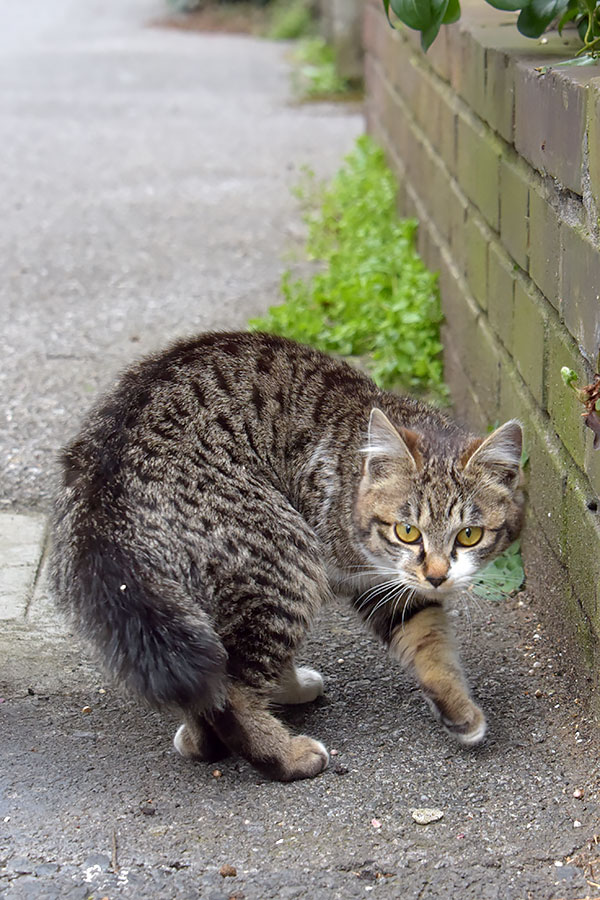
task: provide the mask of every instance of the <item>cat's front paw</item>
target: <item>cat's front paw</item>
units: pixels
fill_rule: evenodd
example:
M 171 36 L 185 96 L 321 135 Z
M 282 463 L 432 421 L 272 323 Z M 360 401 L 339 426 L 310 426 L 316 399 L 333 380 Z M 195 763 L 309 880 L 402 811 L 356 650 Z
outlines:
M 280 780 L 290 781 L 314 777 L 322 772 L 327 766 L 329 762 L 329 754 L 322 743 L 306 736 L 298 736 L 291 739 L 284 772 Z
M 446 730 L 465 747 L 475 746 L 484 740 L 487 730 L 487 725 L 485 717 L 481 709 L 466 697 L 451 704 L 445 703 L 443 708 L 431 698 L 426 698 L 434 714 Z
M 480 708 L 475 704 L 469 701 L 468 707 L 465 711 L 467 715 L 461 715 L 458 720 L 449 720 L 442 717 L 442 722 L 444 726 L 462 745 L 467 747 L 474 746 L 480 743 L 484 740 L 487 730 L 487 725 L 485 717 Z

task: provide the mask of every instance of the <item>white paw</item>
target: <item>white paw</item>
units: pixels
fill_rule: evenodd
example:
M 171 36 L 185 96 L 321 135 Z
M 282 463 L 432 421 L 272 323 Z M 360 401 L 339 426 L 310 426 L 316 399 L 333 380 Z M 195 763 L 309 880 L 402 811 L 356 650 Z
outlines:
M 174 737 L 173 742 L 175 748 L 180 755 L 185 758 L 189 758 L 194 755 L 190 745 L 187 729 L 185 724 L 182 724 L 178 729 Z
M 285 673 L 278 687 L 273 693 L 272 698 L 275 702 L 283 704 L 301 704 L 311 702 L 323 693 L 324 689 L 323 679 L 319 672 L 308 667 L 297 667 Z
M 455 736 L 462 745 L 469 747 L 480 743 L 485 737 L 487 730 L 487 724 L 484 718 L 473 730 L 466 733 L 456 733 Z

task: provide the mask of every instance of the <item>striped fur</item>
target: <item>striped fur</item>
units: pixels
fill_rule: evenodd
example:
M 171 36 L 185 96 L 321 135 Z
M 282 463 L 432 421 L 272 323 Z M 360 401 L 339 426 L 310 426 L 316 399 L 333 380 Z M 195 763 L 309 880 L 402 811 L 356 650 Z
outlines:
M 363 374 L 314 350 L 272 336 L 221 333 L 183 341 L 131 368 L 88 416 L 80 433 L 62 454 L 62 481 L 53 512 L 52 580 L 57 601 L 113 674 L 148 702 L 180 708 L 185 719 L 174 740 L 182 755 L 212 759 L 228 751 L 239 753 L 272 778 L 290 780 L 316 775 L 327 765 L 327 751 L 310 737 L 292 737 L 269 709 L 272 701 L 313 699 L 322 690 L 318 672 L 294 669 L 294 656 L 322 603 L 335 591 L 350 586 L 351 604 L 418 680 L 446 727 L 467 744 L 481 739 L 486 725 L 469 697 L 445 617 L 444 600 L 517 536 L 523 501 L 519 484 L 520 427 L 512 422 L 484 441 L 466 433 L 439 412 L 413 400 L 381 391 Z M 476 548 L 457 547 L 456 533 L 466 526 L 483 527 L 483 538 Z M 398 540 L 395 525 L 408 522 L 422 533 L 420 543 L 408 545 Z

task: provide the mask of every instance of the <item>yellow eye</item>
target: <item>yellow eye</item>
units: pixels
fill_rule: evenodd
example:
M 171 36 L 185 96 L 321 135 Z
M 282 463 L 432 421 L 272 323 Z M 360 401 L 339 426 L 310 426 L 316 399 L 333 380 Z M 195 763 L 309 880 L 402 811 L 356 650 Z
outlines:
M 456 539 L 457 543 L 465 547 L 473 547 L 480 541 L 483 535 L 483 528 L 476 526 L 467 526 L 458 533 Z
M 394 530 L 397 538 L 402 542 L 411 544 L 417 542 L 421 537 L 421 532 L 415 527 L 406 523 L 396 523 Z

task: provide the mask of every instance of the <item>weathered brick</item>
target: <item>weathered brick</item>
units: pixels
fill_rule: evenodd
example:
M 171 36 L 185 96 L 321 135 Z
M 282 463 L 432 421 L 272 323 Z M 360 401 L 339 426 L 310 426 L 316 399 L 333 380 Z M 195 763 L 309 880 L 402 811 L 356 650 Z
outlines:
M 564 223 L 561 228 L 561 287 L 563 315 L 568 329 L 578 342 L 590 360 L 596 360 L 600 346 L 600 249 L 589 238 L 581 228 L 574 228 Z
M 460 359 L 464 376 L 472 386 L 480 406 L 486 413 L 486 424 L 492 423 L 496 419 L 499 393 L 500 359 L 498 355 L 498 346 L 485 318 L 469 296 L 464 283 L 456 271 L 443 260 L 440 272 L 440 289 L 443 309 L 448 325 L 454 336 L 454 345 Z
M 488 259 L 488 316 L 492 327 L 506 348 L 511 348 L 513 335 L 515 265 L 496 241 L 489 244 Z
M 474 211 L 468 216 L 464 231 L 465 243 L 465 277 L 470 290 L 474 298 L 483 309 L 487 308 L 488 253 L 489 238 L 486 227 Z
M 541 295 L 527 285 L 524 279 L 518 279 L 515 283 L 514 308 L 514 321 L 512 350 L 518 370 L 541 408 L 545 406 L 545 340 L 547 317 L 547 303 Z
M 382 60 L 382 64 L 388 80 L 392 86 L 407 102 L 410 107 L 417 107 L 420 102 L 421 75 L 419 69 L 415 64 L 408 45 L 397 37 L 388 39 Z M 388 28 L 391 35 L 395 34 Z
M 528 503 L 538 516 L 544 532 L 555 552 L 559 555 L 562 524 L 561 512 L 564 486 L 565 453 L 560 451 L 560 446 L 533 405 L 514 366 L 505 360 L 501 370 L 499 416 L 500 421 L 517 418 L 522 422 L 524 433 L 524 444 L 529 458 L 526 469 L 526 476 L 528 484 Z
M 589 171 L 591 192 L 598 210 L 600 210 L 600 78 L 596 78 L 590 82 L 588 101 L 588 120 L 587 125 L 588 129 Z
M 592 494 L 589 499 L 589 503 L 596 503 L 600 515 L 600 448 L 596 450 L 593 449 L 593 435 L 589 429 L 586 438 L 586 444 L 584 466 L 585 472 L 590 482 Z
M 538 287 L 555 308 L 560 308 L 560 221 L 558 215 L 549 202 L 548 192 L 541 186 L 531 184 L 529 192 L 529 273 Z
M 578 375 L 580 384 L 587 384 L 588 369 L 573 340 L 555 315 L 549 315 L 547 327 L 547 357 L 546 386 L 547 408 L 554 428 L 576 464 L 583 469 L 586 437 L 579 402 L 575 393 L 562 382 L 561 367 L 566 366 L 574 370 Z
M 452 180 L 450 184 L 449 201 L 450 231 L 449 236 L 449 242 L 455 264 L 460 272 L 464 272 L 465 259 L 466 255 L 465 234 L 465 224 L 467 219 L 468 207 L 468 203 L 458 184 Z
M 512 144 L 514 137 L 514 77 L 513 70 L 509 63 L 509 58 L 506 53 L 496 49 L 488 47 L 486 51 L 486 69 L 484 110 L 483 117 L 493 129 L 507 141 Z
M 452 205 L 451 181 L 441 161 L 427 144 L 419 143 L 420 150 L 419 157 L 420 175 L 418 192 L 427 216 L 431 218 L 444 241 L 448 242 L 450 237 Z
M 541 581 L 539 597 L 541 602 L 536 604 L 537 613 L 551 633 L 558 658 L 573 659 L 573 637 L 577 643 L 580 655 L 592 673 L 600 671 L 598 665 L 598 646 L 590 623 L 577 600 L 576 593 L 568 578 L 568 571 L 555 558 L 551 547 L 542 533 L 538 520 L 534 515 L 528 515 L 522 537 L 522 545 L 528 582 L 534 589 L 537 580 Z
M 450 329 L 444 326 L 442 330 L 442 339 L 444 347 L 444 377 L 451 390 L 453 408 L 457 417 L 476 433 L 485 434 L 489 425 L 489 415 L 482 408 L 474 386 L 465 374 L 462 357 L 462 350 L 455 347 L 454 334 Z
M 583 140 L 586 127 L 586 87 L 592 76 L 573 69 L 567 74 L 555 68 L 542 74 L 531 65 L 531 61 L 518 61 L 514 67 L 515 89 L 515 148 L 537 171 L 546 172 L 556 178 L 566 187 L 581 195 L 582 189 Z
M 593 619 L 594 626 L 600 631 L 600 620 L 597 616 L 596 601 L 596 588 L 600 580 L 600 524 L 597 516 L 587 508 L 588 495 L 581 483 L 581 479 L 576 472 L 570 472 L 566 480 L 562 511 L 563 530 L 562 539 L 562 550 L 563 558 L 569 570 L 569 576 L 576 590 L 578 599 L 588 616 Z
M 454 46 L 453 51 L 450 55 L 450 82 L 457 94 L 464 99 L 472 110 L 483 119 L 485 106 L 485 49 L 479 41 L 474 36 L 470 29 L 461 29 L 453 36 L 458 47 Z
M 447 34 L 448 30 L 446 27 L 442 27 L 436 39 L 428 51 L 427 58 L 429 64 L 437 75 L 445 81 L 449 81 L 450 77 L 450 60 L 448 48 Z
M 529 182 L 526 166 L 515 157 L 511 159 L 506 154 L 500 161 L 500 230 L 502 242 L 512 257 L 523 270 L 527 271 L 529 259 Z
M 440 93 L 441 102 L 437 110 L 438 134 L 434 144 L 449 171 L 455 177 L 457 173 L 457 113 L 455 104 L 451 100 L 447 92 Z
M 492 132 L 472 117 L 461 112 L 457 118 L 458 131 L 457 136 L 457 169 L 459 181 L 466 195 L 479 210 L 493 230 L 499 231 L 499 182 L 500 160 L 502 149 L 501 144 Z

